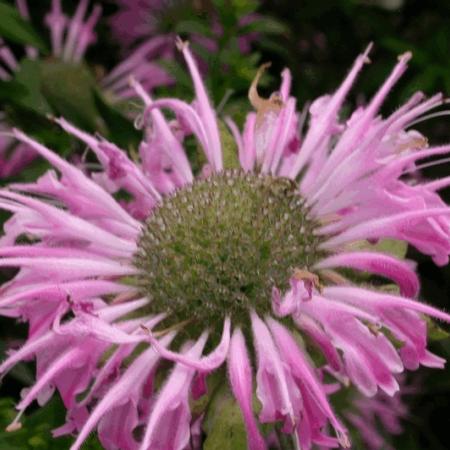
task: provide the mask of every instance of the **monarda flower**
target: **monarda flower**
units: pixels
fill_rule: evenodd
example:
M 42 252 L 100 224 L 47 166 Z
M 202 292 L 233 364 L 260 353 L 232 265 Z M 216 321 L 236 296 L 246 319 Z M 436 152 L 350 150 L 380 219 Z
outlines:
M 50 30 L 52 55 L 66 62 L 76 63 L 81 61 L 90 45 L 96 41 L 96 35 L 94 29 L 101 15 L 102 9 L 98 3 L 93 2 L 92 11 L 87 15 L 90 0 L 79 0 L 73 16 L 69 19 L 61 10 L 61 0 L 52 0 L 52 6 L 50 11 L 46 16 L 45 21 Z M 105 76 L 101 81 L 102 87 L 118 100 L 129 98 L 131 91 L 128 85 L 128 78 L 131 74 L 148 89 L 152 89 L 158 86 L 168 84 L 172 79 L 153 61 L 163 56 L 168 44 L 167 38 L 161 37 L 147 42 L 131 53 Z M 26 5 L 27 1 L 23 0 L 18 4 L 22 3 Z
M 101 8 L 97 5 L 93 10 L 91 15 L 85 18 L 88 4 L 88 0 L 81 0 L 73 17 L 69 19 L 62 13 L 60 0 L 53 0 L 51 11 L 46 15 L 45 22 L 50 30 L 51 52 L 52 58 L 58 59 L 68 64 L 75 64 L 80 62 L 90 44 L 96 40 L 93 30 L 101 12 Z M 18 143 L 7 134 L 9 127 L 2 117 L 0 117 L 0 173 L 0 177 L 8 177 L 16 175 L 34 159 L 36 153 L 23 143 Z M 10 80 L 16 71 L 20 70 L 20 63 L 7 45 L 0 38 L 0 79 L 6 81 Z M 16 6 L 21 16 L 26 20 L 30 20 L 27 0 L 16 0 Z M 33 60 L 39 58 L 39 50 L 28 45 L 24 50 L 26 57 Z
M 357 393 L 351 401 L 351 409 L 344 411 L 345 420 L 352 425 L 355 429 L 365 447 L 370 450 L 396 450 L 387 442 L 386 435 L 394 436 L 402 434 L 404 430 L 402 422 L 407 420 L 410 416 L 409 408 L 405 400 L 405 396 L 418 395 L 418 388 L 416 383 L 406 384 L 404 377 L 401 376 L 397 378 L 401 389 L 393 396 L 389 396 L 383 392 L 379 392 L 373 397 L 367 397 Z
M 50 55 L 40 55 L 37 48 L 27 46 L 24 50 L 25 57 L 32 60 L 38 59 L 54 64 L 59 73 L 64 75 L 68 71 L 74 72 L 78 71 L 88 49 L 96 40 L 94 29 L 101 15 L 101 8 L 99 4 L 95 4 L 89 13 L 89 0 L 80 0 L 72 17 L 68 17 L 63 13 L 60 0 L 52 0 L 51 8 L 44 19 L 50 33 Z M 103 90 L 113 102 L 126 100 L 135 94 L 128 84 L 130 73 L 149 90 L 161 85 L 165 85 L 172 81 L 168 74 L 156 64 L 153 60 L 162 56 L 167 49 L 169 42 L 168 38 L 158 37 L 143 44 L 110 71 L 101 81 L 101 86 Z M 0 179 L 16 175 L 35 158 L 36 153 L 23 143 L 19 143 L 8 134 L 9 126 L 6 120 L 0 112 Z M 11 80 L 17 72 L 21 70 L 21 63 L 10 49 L 0 38 L 0 80 L 7 81 Z M 17 0 L 16 5 L 19 12 L 25 20 L 30 20 L 27 0 Z
M 220 15 L 214 11 L 214 4 L 207 2 L 192 2 L 181 0 L 117 0 L 119 7 L 117 13 L 113 15 L 110 21 L 112 32 L 123 48 L 127 51 L 136 45 L 151 41 L 165 36 L 167 45 L 163 56 L 167 59 L 174 59 L 175 55 L 174 48 L 172 44 L 175 34 L 174 18 L 178 16 L 181 23 L 184 15 L 190 18 L 193 14 L 200 16 L 203 12 L 208 14 L 209 23 L 204 24 L 210 31 L 208 36 L 201 32 L 189 32 L 189 39 L 200 47 L 199 54 L 203 55 L 219 51 L 220 41 L 224 34 L 224 29 Z M 239 35 L 236 41 L 239 51 L 243 54 L 250 53 L 252 44 L 259 34 L 245 29 L 262 16 L 255 13 L 243 15 L 238 20 L 236 34 Z M 199 60 L 202 72 L 206 72 L 208 68 L 205 61 Z
M 343 102 L 368 56 L 362 53 L 337 91 L 312 103 L 308 130 L 301 135 L 295 101 L 290 95 L 290 73 L 284 70 L 280 92 L 269 99 L 260 98 L 254 82 L 249 95 L 258 112 L 249 114 L 242 135 L 229 119 L 235 142 L 226 136 L 211 105 L 187 43 L 178 42 L 192 76 L 196 100 L 191 104 L 172 98 L 152 100 L 137 81 L 132 85 L 146 106 L 142 120 L 147 127 L 138 162 L 103 138 L 91 136 L 60 118 L 59 125 L 91 147 L 101 165 L 99 172 L 83 172 L 19 131 L 14 134 L 55 167 L 35 183 L 14 185 L 0 191 L 0 206 L 13 214 L 5 224 L 0 251 L 0 266 L 18 268 L 17 275 L 1 288 L 0 312 L 29 322 L 29 339 L 0 365 L 3 376 L 19 361 L 36 360 L 36 381 L 17 404 L 18 415 L 8 430 L 20 427 L 20 416 L 35 399 L 42 404 L 58 391 L 67 409 L 67 421 L 54 435 L 76 434 L 71 450 L 77 450 L 95 429 L 105 449 L 181 450 L 201 445 L 201 421 L 209 415 L 196 401 L 213 394 L 207 384 L 222 373 L 241 410 L 251 450 L 267 449 L 270 436 L 287 436 L 294 448 L 350 446 L 347 431 L 329 404 L 326 375 L 355 386 L 363 395 L 372 396 L 380 390 L 392 397 L 399 388 L 395 374 L 420 366 L 442 367 L 445 361 L 427 351 L 427 329 L 424 314 L 450 322 L 450 316 L 416 299 L 420 286 L 412 264 L 376 249 L 375 242 L 385 238 L 405 241 L 444 265 L 450 252 L 450 211 L 436 192 L 450 183 L 449 178 L 413 184 L 411 176 L 421 159 L 450 152 L 450 146 L 427 147 L 425 138 L 408 128 L 420 115 L 443 102 L 440 94 L 426 100 L 420 92 L 386 119 L 378 115 L 380 105 L 406 68 L 410 55 L 405 53 L 368 105 L 357 109 L 348 120 L 338 119 Z M 193 134 L 207 162 L 196 172 L 192 169 L 184 143 Z M 357 277 L 360 270 L 396 282 L 399 294 L 370 285 L 367 278 Z M 327 362 L 318 370 L 309 357 L 319 350 Z M 161 112 L 162 107 L 175 111 L 177 121 L 169 123 Z

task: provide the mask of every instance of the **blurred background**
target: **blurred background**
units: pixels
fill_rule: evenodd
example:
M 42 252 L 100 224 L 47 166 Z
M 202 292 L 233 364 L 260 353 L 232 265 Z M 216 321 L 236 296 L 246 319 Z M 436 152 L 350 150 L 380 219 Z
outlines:
M 99 0 L 86 2 L 85 20 L 93 25 L 91 32 L 86 34 L 87 47 L 61 53 L 52 43 L 48 15 L 52 7 L 51 0 L 15 1 L 0 0 L 0 134 L 0 185 L 15 181 L 31 181 L 48 169 L 44 161 L 26 157 L 14 165 L 10 162 L 22 151 L 8 136 L 8 129 L 13 126 L 19 127 L 73 161 L 85 156 L 84 149 L 52 123 L 51 116 L 60 115 L 91 132 L 98 132 L 133 154 L 136 150 L 142 131 L 139 126 L 139 104 L 127 88 L 128 77 L 132 72 L 156 97 L 167 96 L 192 99 L 191 81 L 173 44 L 177 35 L 189 40 L 198 59 L 211 96 L 221 117 L 230 116 L 241 126 L 246 113 L 251 109 L 246 98 L 247 90 L 260 64 L 269 60 L 273 64 L 261 84 L 261 93 L 266 96 L 278 89 L 280 72 L 287 66 L 293 73 L 293 92 L 301 109 L 317 97 L 333 91 L 343 78 L 356 57 L 371 42 L 375 43 L 370 57 L 373 62 L 364 69 L 348 100 L 348 109 L 366 101 L 383 81 L 401 53 L 409 50 L 413 52 L 410 68 L 392 92 L 382 109 L 386 113 L 394 110 L 414 92 L 421 89 L 428 97 L 438 91 L 450 96 L 450 0 L 280 0 L 276 1 L 230 0 Z M 450 448 L 450 371 L 421 368 L 418 376 L 411 375 L 407 381 L 416 388 L 404 398 L 410 410 L 403 421 L 404 433 L 391 439 L 393 448 L 409 450 L 422 449 L 445 450 Z M 26 428 L 15 434 L 7 434 L 0 430 L 0 450 L 8 450 L 68 448 L 70 440 L 51 441 L 49 430 L 61 424 L 65 416 L 59 402 L 52 402 L 41 410 L 30 409 Z M 423 284 L 421 298 L 448 311 L 450 301 L 450 267 L 435 267 L 429 259 L 408 250 L 408 256 L 417 261 Z M 33 380 L 33 367 L 22 365 L 3 381 L 0 391 L 0 426 L 6 425 L 14 415 L 13 405 L 23 387 Z M 431 144 L 450 143 L 450 120 L 444 107 L 437 116 L 417 124 L 416 128 L 427 136 Z M 26 328 L 1 318 L 1 353 L 25 336 Z M 434 330 L 431 349 L 443 357 L 450 359 L 450 341 L 446 330 Z M 431 179 L 450 174 L 450 163 L 443 162 L 423 170 L 425 176 Z M 76 16 L 82 2 L 63 0 L 62 9 L 68 17 Z M 93 438 L 86 448 L 101 448 Z M 145 69 L 134 73 L 136 60 Z M 12 274 L 2 271 L 0 277 L 5 280 Z M 444 192 L 444 197 L 450 202 L 450 192 Z M 123 26 L 124 18 L 134 26 Z M 8 217 L 0 212 L 0 222 Z M 353 448 L 366 448 L 357 442 Z M 128 66 L 117 66 L 125 60 Z

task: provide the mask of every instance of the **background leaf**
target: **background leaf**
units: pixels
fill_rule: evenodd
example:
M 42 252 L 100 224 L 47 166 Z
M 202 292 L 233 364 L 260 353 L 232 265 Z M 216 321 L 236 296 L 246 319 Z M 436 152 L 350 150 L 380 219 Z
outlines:
M 59 399 L 54 397 L 51 401 L 34 413 L 24 417 L 22 421 L 22 428 L 13 432 L 8 432 L 4 431 L 5 427 L 11 422 L 16 414 L 13 400 L 8 398 L 0 398 L 0 450 L 59 450 L 69 448 L 73 441 L 72 437 L 53 438 L 51 434 L 51 430 L 60 426 L 64 423 L 65 413 L 65 409 L 62 403 Z M 102 450 L 103 448 L 95 438 L 91 437 L 82 448 L 88 450 Z
M 7 4 L 2 1 L 0 3 L 0 36 L 20 44 L 29 44 L 45 52 L 46 51 L 46 47 L 40 36 L 36 33 L 31 24 L 24 20 L 13 6 Z

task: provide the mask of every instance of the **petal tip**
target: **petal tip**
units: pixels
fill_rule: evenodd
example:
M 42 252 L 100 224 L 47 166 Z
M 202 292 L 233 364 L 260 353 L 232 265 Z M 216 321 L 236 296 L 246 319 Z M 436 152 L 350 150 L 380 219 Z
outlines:
M 409 61 L 412 57 L 413 55 L 411 51 L 408 51 L 398 56 L 398 61 L 401 62 L 405 63 Z
M 189 47 L 189 41 L 185 41 L 179 36 L 177 36 L 175 40 L 176 46 L 179 51 L 183 51 Z
M 22 424 L 23 423 L 14 421 L 8 425 L 5 429 L 6 432 L 11 433 L 9 432 L 14 432 L 19 430 L 22 428 Z

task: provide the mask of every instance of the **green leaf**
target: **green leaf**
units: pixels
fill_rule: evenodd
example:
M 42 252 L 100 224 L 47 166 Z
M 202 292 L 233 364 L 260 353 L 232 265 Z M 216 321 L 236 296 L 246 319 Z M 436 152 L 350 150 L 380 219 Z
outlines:
M 99 92 L 95 89 L 94 96 L 95 105 L 107 128 L 107 135 L 109 139 L 123 149 L 136 149 L 138 146 L 142 138 L 142 132 L 136 129 L 131 121 L 124 116 L 116 109 L 107 103 Z
M 61 115 L 80 128 L 91 132 L 98 130 L 103 131 L 104 125 L 99 116 L 94 96 L 96 86 L 94 78 L 86 67 L 81 64 L 73 64 L 52 60 L 35 60 L 23 59 L 14 78 L 11 82 L 0 84 L 0 98 L 5 97 L 3 105 L 8 123 L 23 130 L 62 155 L 67 155 L 73 148 L 70 144 L 70 137 L 51 121 L 47 116 Z M 41 174 L 48 166 L 39 159 L 19 175 L 22 180 Z M 117 135 L 123 132 L 125 125 L 116 121 L 110 125 Z M 12 94 L 8 96 L 8 88 L 11 88 Z
M 258 19 L 240 28 L 240 34 L 244 34 L 256 32 L 266 34 L 270 34 L 274 35 L 285 34 L 289 33 L 289 28 L 285 24 L 278 20 L 272 17 L 265 16 Z
M 247 435 L 240 408 L 227 388 L 225 386 L 214 398 L 209 408 L 203 425 L 207 436 L 203 446 L 203 450 L 214 450 L 218 449 L 225 450 L 245 450 L 247 447 Z
M 11 432 L 4 431 L 6 426 L 14 419 L 16 412 L 14 409 L 14 400 L 6 398 L 0 399 L 0 450 L 22 450 L 26 449 L 35 450 L 59 450 L 65 448 L 69 448 L 73 441 L 72 437 L 53 438 L 51 434 L 51 430 L 60 426 L 64 423 L 65 413 L 65 409 L 60 399 L 54 397 L 51 401 L 31 415 L 27 416 L 22 419 L 22 426 L 19 430 Z M 83 447 L 85 450 L 101 450 L 102 447 L 96 438 L 90 438 Z
M 42 115 L 51 114 L 52 110 L 49 104 L 41 92 L 42 67 L 42 63 L 39 61 L 27 59 L 23 59 L 20 64 L 19 68 L 12 83 L 20 88 L 20 91 L 17 96 L 11 99 L 13 104 L 14 103 Z
M 31 24 L 22 18 L 16 8 L 3 2 L 0 2 L 0 36 L 20 44 L 28 44 L 46 52 L 46 47 L 40 36 L 36 33 Z
M 41 66 L 41 92 L 56 113 L 63 116 L 68 120 L 85 130 L 92 131 L 96 129 L 96 120 L 98 115 L 94 98 L 95 80 L 87 67 L 81 64 L 68 63 L 54 60 L 43 62 Z
M 0 80 L 0 102 L 14 102 L 18 98 L 22 96 L 26 95 L 26 89 L 20 84 L 13 80 L 11 81 L 6 81 Z
M 289 60 L 290 54 L 289 50 L 284 43 L 278 42 L 271 38 L 267 38 L 262 35 L 258 42 L 259 49 L 267 53 L 277 54 L 281 58 L 286 59 L 284 60 Z
M 182 64 L 174 60 L 162 59 L 154 61 L 176 79 L 175 88 L 183 87 L 186 91 L 192 94 L 192 82 L 189 75 Z M 165 94 L 170 95 L 170 92 L 173 92 L 173 87 L 171 86 L 167 91 L 163 88 L 161 89 Z
M 214 35 L 211 30 L 210 26 L 199 20 L 183 20 L 177 23 L 174 30 L 176 34 L 183 34 L 181 33 L 189 34 L 193 33 L 194 34 L 200 34 L 206 37 L 213 37 Z
M 254 0 L 213 0 L 214 5 L 216 9 L 220 11 L 232 9 L 233 13 L 238 17 L 240 17 L 251 14 L 256 12 L 256 11 L 260 5 L 258 1 Z
M 21 129 L 26 133 L 32 136 L 49 147 L 60 155 L 67 156 L 72 149 L 70 145 L 70 136 L 58 126 L 46 117 L 30 109 L 17 105 L 13 107 L 8 106 L 5 110 L 8 122 Z M 42 171 L 48 166 L 47 162 L 41 159 L 37 159 L 31 166 L 28 166 L 26 170 L 20 173 L 20 179 L 28 181 L 35 180 L 35 177 L 43 173 Z M 33 168 L 37 171 L 34 173 L 30 172 Z

